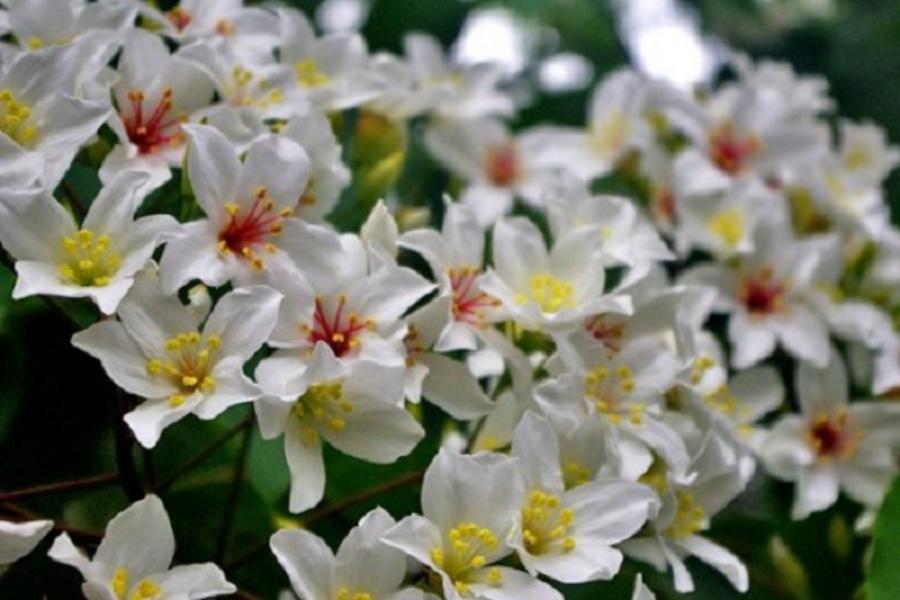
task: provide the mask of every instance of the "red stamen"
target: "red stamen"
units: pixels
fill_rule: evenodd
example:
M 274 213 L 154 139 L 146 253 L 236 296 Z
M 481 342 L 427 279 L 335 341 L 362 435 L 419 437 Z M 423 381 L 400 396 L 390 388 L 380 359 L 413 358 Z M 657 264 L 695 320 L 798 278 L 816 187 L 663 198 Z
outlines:
M 313 320 L 313 326 L 308 332 L 308 339 L 313 346 L 320 341 L 326 343 L 332 350 L 335 356 L 339 358 L 344 356 L 359 345 L 358 337 L 364 331 L 374 327 L 374 323 L 370 320 L 360 320 L 355 314 L 351 314 L 344 321 L 344 312 L 347 298 L 339 294 L 337 306 L 330 319 L 321 298 L 317 298 L 315 302 L 315 310 Z
M 771 314 L 781 311 L 784 307 L 784 296 L 787 290 L 784 282 L 775 279 L 774 274 L 770 268 L 765 268 L 753 274 L 744 277 L 741 282 L 741 289 L 738 295 L 739 299 L 752 315 L 764 315 Z
M 184 117 L 171 115 L 173 93 L 171 88 L 167 88 L 153 108 L 149 118 L 145 120 L 145 116 L 143 103 L 145 99 L 143 92 L 139 90 L 132 91 L 127 95 L 130 106 L 130 116 L 124 112 L 121 115 L 129 140 L 138 147 L 140 154 L 151 154 L 157 151 L 161 146 L 170 145 L 177 145 L 183 141 L 184 135 L 181 130 L 181 125 Z
M 485 156 L 485 171 L 490 182 L 499 187 L 506 187 L 515 183 L 519 177 L 519 162 L 516 147 L 510 144 L 489 148 Z
M 807 434 L 808 443 L 815 450 L 818 457 L 822 460 L 827 460 L 833 458 L 844 460 L 850 457 L 855 451 L 858 435 L 851 431 L 847 423 L 847 411 L 840 411 L 834 416 L 820 415 L 811 421 Z
M 714 130 L 710 136 L 710 158 L 719 168 L 731 175 L 735 175 L 743 171 L 747 163 L 760 149 L 760 142 L 753 134 L 741 135 L 730 122 L 727 121 Z
M 612 320 L 613 318 L 606 315 L 598 315 L 588 319 L 584 324 L 585 329 L 599 342 L 612 352 L 620 352 L 622 345 L 622 341 L 625 331 L 625 322 Z
M 481 327 L 485 325 L 486 311 L 499 305 L 499 301 L 492 296 L 479 290 L 476 281 L 480 274 L 480 269 L 469 267 L 463 267 L 459 269 L 448 269 L 448 276 L 450 280 L 452 293 L 452 312 L 455 320 L 477 327 Z

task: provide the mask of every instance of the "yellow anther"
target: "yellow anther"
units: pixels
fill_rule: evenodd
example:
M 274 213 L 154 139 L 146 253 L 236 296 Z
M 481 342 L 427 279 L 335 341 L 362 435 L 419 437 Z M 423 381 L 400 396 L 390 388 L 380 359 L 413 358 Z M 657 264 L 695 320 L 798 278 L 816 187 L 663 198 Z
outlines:
M 195 387 L 198 383 L 198 379 L 193 376 L 184 375 L 181 380 L 183 386 L 188 387 Z
M 435 566 L 442 567 L 444 563 L 444 551 L 440 548 L 433 548 L 431 552 L 431 559 Z
M 502 583 L 503 579 L 502 572 L 496 567 L 494 567 L 489 570 L 487 578 L 489 583 L 496 585 Z
M 619 378 L 626 379 L 631 378 L 632 373 L 631 368 L 626 365 L 621 365 L 616 369 L 616 373 Z
M 84 287 L 103 287 L 109 285 L 112 276 L 117 270 L 120 264 L 120 257 L 110 249 L 111 241 L 108 235 L 96 236 L 91 230 L 83 229 L 70 236 L 65 236 L 60 240 L 66 257 L 59 267 L 59 276 L 64 282 Z
M 151 375 L 160 375 L 163 371 L 163 366 L 162 362 L 158 359 L 154 359 L 147 360 L 146 367 L 146 371 Z
M 215 382 L 213 377 L 209 376 L 205 376 L 202 381 L 200 385 L 200 390 L 205 393 L 210 392 L 215 386 Z
M 707 228 L 711 233 L 719 238 L 729 248 L 735 248 L 743 238 L 745 229 L 744 217 L 741 211 L 736 208 L 731 208 L 719 212 L 709 218 L 706 224 Z
M 206 337 L 206 345 L 210 348 L 214 349 L 220 346 L 222 341 L 220 336 L 216 335 L 211 335 Z
M 115 571 L 113 576 L 110 581 L 110 585 L 114 594 L 117 599 L 123 599 L 127 591 L 128 575 L 127 571 L 125 567 L 120 566 Z
M 468 585 L 464 581 L 458 580 L 454 580 L 454 586 L 457 592 L 462 595 L 466 595 L 468 592 Z
M 479 569 L 485 566 L 486 562 L 486 559 L 484 555 L 475 555 L 470 562 L 470 566 L 474 569 Z
M 342 430 L 346 427 L 346 423 L 343 419 L 335 417 L 329 421 L 329 427 L 333 430 L 338 431 Z
M 573 293 L 574 289 L 571 283 L 560 280 L 547 273 L 537 273 L 532 276 L 530 282 L 530 296 L 523 293 L 517 294 L 516 299 L 517 303 L 523 304 L 530 300 L 535 302 L 543 312 L 554 313 L 564 309 L 574 307 Z
M 628 393 L 632 393 L 635 388 L 635 381 L 632 379 L 624 379 L 621 383 L 622 388 L 624 392 Z
M 236 203 L 230 202 L 224 205 L 224 209 L 226 213 L 232 216 L 236 215 L 240 209 Z
M 31 120 L 31 112 L 29 107 L 21 102 L 10 89 L 2 89 L 0 93 L 0 130 L 19 145 L 28 145 L 36 136 L 38 131 L 35 125 Z
M 325 85 L 330 82 L 330 77 L 325 73 L 319 69 L 318 65 L 314 59 L 309 58 L 295 64 L 295 72 L 297 80 L 302 86 L 310 88 Z
M 177 407 L 183 404 L 186 398 L 183 394 L 173 394 L 169 396 L 168 402 L 171 407 Z
M 576 545 L 574 538 L 568 537 L 563 540 L 563 548 L 565 552 L 570 552 L 575 549 Z
M 156 598 L 161 594 L 162 590 L 158 585 L 147 579 L 143 579 L 129 597 L 129 600 L 151 600 Z

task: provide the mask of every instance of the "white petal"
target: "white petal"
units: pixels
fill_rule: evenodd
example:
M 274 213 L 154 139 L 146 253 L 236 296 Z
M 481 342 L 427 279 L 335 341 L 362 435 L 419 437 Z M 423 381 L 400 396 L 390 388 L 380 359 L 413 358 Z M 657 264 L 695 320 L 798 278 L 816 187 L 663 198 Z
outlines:
M 429 369 L 423 383 L 422 392 L 427 400 L 444 410 L 455 419 L 470 420 L 489 413 L 494 405 L 486 395 L 465 364 L 436 353 L 425 353 L 420 357 L 419 361 Z
M 836 502 L 838 496 L 839 486 L 838 478 L 834 469 L 827 467 L 815 467 L 801 474 L 797 482 L 794 502 L 792 510 L 792 518 L 796 520 L 803 519 L 815 512 L 826 509 Z
M 749 587 L 749 579 L 747 569 L 739 558 L 724 548 L 700 536 L 690 536 L 679 541 L 679 544 L 693 555 L 713 567 L 724 575 L 740 593 L 745 593 Z
M 406 558 L 402 552 L 386 545 L 381 539 L 384 534 L 396 525 L 396 521 L 383 509 L 379 507 L 371 511 L 359 521 L 359 525 L 351 530 L 344 539 L 337 551 L 336 580 L 350 589 L 364 589 L 374 594 L 387 594 L 400 588 L 406 575 Z
M 176 567 L 159 576 L 154 577 L 153 581 L 161 588 L 164 594 L 179 598 L 197 599 L 215 597 L 236 592 L 237 588 L 232 584 L 228 582 L 222 570 L 213 563 L 203 563 Z
M 140 444 L 146 448 L 151 448 L 155 446 L 164 429 L 192 412 L 203 399 L 203 394 L 195 393 L 186 398 L 178 407 L 172 407 L 168 399 L 148 399 L 123 417 L 125 421 L 129 426 Z
M 300 512 L 315 506 L 321 500 L 324 493 L 325 475 L 321 444 L 318 439 L 308 440 L 304 432 L 299 430 L 299 425 L 293 424 L 287 427 L 285 432 L 284 449 L 285 455 L 291 475 L 291 486 L 289 504 L 289 511 L 294 512 Z
M 31 552 L 53 527 L 53 522 L 46 519 L 22 523 L 14 523 L 0 520 L 0 565 L 10 564 Z
M 332 551 L 319 537 L 309 532 L 300 530 L 280 530 L 270 537 L 270 546 L 276 558 L 289 577 L 294 591 L 303 598 L 312 600 L 326 599 L 331 597 L 331 585 L 332 573 L 335 560 Z
M 104 564 L 114 571 L 120 567 L 125 567 L 130 577 L 139 580 L 148 575 L 166 570 L 171 563 L 175 548 L 174 536 L 168 516 L 160 499 L 153 495 L 148 495 L 113 518 L 107 526 L 105 535 L 95 555 L 94 560 Z
M 221 337 L 220 351 L 226 356 L 236 356 L 247 360 L 265 343 L 273 329 L 282 297 L 280 293 L 267 286 L 254 286 L 235 290 L 221 298 L 213 310 L 204 328 L 204 335 L 216 334 Z
M 241 172 L 241 165 L 238 159 L 236 147 L 219 131 L 209 126 L 195 125 L 186 125 L 182 128 L 190 137 L 187 163 L 191 184 L 198 203 L 207 215 L 215 220 L 224 209 L 225 203 L 237 201 L 237 188 L 238 178 Z

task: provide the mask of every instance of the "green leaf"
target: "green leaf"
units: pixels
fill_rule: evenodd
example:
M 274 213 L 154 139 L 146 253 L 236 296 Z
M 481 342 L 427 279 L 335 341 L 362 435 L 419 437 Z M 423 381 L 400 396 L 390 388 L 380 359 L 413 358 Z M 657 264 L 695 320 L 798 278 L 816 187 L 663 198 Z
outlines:
M 873 550 L 870 570 L 866 583 L 869 600 L 894 600 L 900 587 L 900 568 L 898 568 L 898 557 L 900 557 L 900 477 L 894 482 L 877 517 L 874 530 L 873 543 Z

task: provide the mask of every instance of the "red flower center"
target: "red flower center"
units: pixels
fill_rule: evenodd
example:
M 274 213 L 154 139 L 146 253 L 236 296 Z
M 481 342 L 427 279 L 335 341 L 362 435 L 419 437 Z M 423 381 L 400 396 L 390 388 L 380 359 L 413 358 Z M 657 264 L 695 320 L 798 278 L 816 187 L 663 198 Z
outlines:
M 371 319 L 362 319 L 355 313 L 346 311 L 346 297 L 342 294 L 338 294 L 336 306 L 330 310 L 321 297 L 316 298 L 312 327 L 301 325 L 301 332 L 306 334 L 310 343 L 314 345 L 320 341 L 326 343 L 331 349 L 336 357 L 340 358 L 359 347 L 360 342 L 358 338 L 364 331 L 374 329 L 376 323 Z
M 192 15 L 187 9 L 180 7 L 175 7 L 167 12 L 166 15 L 174 27 L 180 32 L 190 25 L 192 19 Z
M 140 154 L 151 154 L 164 145 L 176 146 L 182 143 L 184 139 L 184 135 L 181 129 L 181 124 L 186 120 L 186 116 L 171 116 L 173 92 L 171 88 L 167 88 L 151 111 L 144 111 L 144 93 L 140 90 L 134 90 L 128 93 L 128 100 L 130 104 L 130 115 L 123 114 L 122 118 L 129 140 L 138 147 Z
M 832 417 L 821 415 L 812 420 L 807 433 L 809 445 L 814 449 L 818 457 L 825 460 L 832 458 L 845 460 L 851 457 L 855 451 L 856 444 L 858 437 L 847 427 L 847 412 L 842 410 Z
M 622 341 L 625 331 L 625 322 L 605 315 L 597 315 L 588 319 L 584 324 L 585 329 L 600 343 L 613 352 L 617 352 L 621 349 Z
M 485 171 L 490 182 L 495 185 L 501 187 L 506 187 L 515 183 L 519 176 L 519 165 L 517 152 L 515 146 L 510 144 L 489 148 L 485 156 Z
M 232 252 L 250 261 L 252 266 L 257 269 L 262 269 L 262 261 L 256 253 L 254 246 L 262 244 L 267 252 L 274 253 L 276 249 L 269 239 L 280 235 L 283 225 L 283 219 L 290 216 L 294 211 L 289 207 L 276 212 L 276 204 L 272 198 L 268 197 L 266 187 L 261 187 L 254 193 L 254 200 L 249 210 L 243 213 L 238 205 L 231 203 L 224 205 L 229 217 L 228 221 L 219 233 L 218 250 L 223 253 Z
M 499 301 L 492 296 L 479 290 L 476 281 L 481 271 L 477 268 L 471 267 L 449 268 L 447 273 L 450 280 L 452 292 L 452 312 L 455 320 L 475 326 L 483 326 L 486 318 L 486 311 L 499 305 Z
M 743 278 L 739 295 L 740 300 L 751 314 L 760 315 L 773 314 L 783 309 L 784 305 L 783 301 L 786 288 L 784 283 L 776 279 L 771 269 L 767 268 Z
M 760 149 L 760 142 L 753 134 L 741 135 L 730 122 L 726 122 L 713 131 L 710 137 L 710 158 L 720 169 L 732 175 L 740 173 L 745 167 L 747 163 Z

